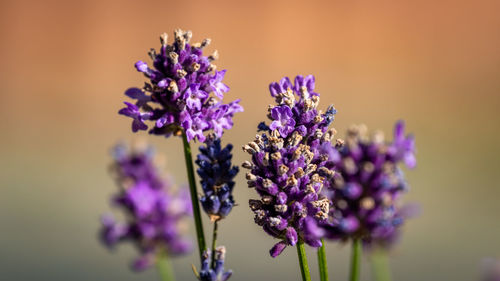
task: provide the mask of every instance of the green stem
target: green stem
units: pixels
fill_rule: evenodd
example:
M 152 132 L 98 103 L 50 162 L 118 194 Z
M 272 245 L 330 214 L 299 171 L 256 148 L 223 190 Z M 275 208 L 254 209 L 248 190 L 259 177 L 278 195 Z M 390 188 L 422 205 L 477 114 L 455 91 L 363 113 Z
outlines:
M 323 281 L 328 281 L 328 270 L 326 254 L 325 247 L 325 243 L 323 239 L 320 241 L 322 242 L 322 246 L 317 250 L 318 261 L 320 276 L 320 280 Z
M 297 250 L 299 261 L 301 272 L 302 280 L 305 281 L 311 281 L 310 273 L 308 265 L 306 253 L 305 251 L 304 242 L 300 241 L 297 244 Z
M 373 253 L 371 255 L 371 264 L 374 280 L 379 281 L 391 281 L 391 274 L 388 260 L 386 252 L 380 249 L 374 249 Z
M 156 264 L 157 270 L 159 274 L 160 278 L 161 281 L 173 281 L 175 280 L 170 260 L 168 258 L 166 255 L 160 255 L 157 257 Z
M 354 239 L 352 243 L 351 265 L 350 277 L 350 281 L 359 281 L 360 277 L 360 273 L 361 259 L 362 248 L 361 239 Z
M 215 268 L 215 253 L 217 237 L 218 225 L 218 220 L 214 221 L 213 233 L 212 242 L 212 250 L 211 267 L 214 268 Z
M 203 253 L 206 249 L 205 237 L 204 234 L 203 227 L 198 199 L 198 195 L 196 185 L 192 158 L 191 149 L 185 133 L 183 131 L 183 139 L 184 153 L 189 183 L 191 200 L 192 201 L 193 213 L 195 223 L 197 238 L 199 253 L 201 262 Z

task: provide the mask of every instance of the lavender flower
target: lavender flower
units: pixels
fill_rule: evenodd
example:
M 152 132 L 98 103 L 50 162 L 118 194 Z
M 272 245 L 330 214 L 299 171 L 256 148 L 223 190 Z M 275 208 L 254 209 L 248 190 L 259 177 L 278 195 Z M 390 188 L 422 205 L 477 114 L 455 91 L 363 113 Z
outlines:
M 296 123 L 294 119 L 293 120 L 293 115 L 289 106 L 286 105 L 282 106 L 278 106 L 274 107 L 271 111 L 271 116 L 274 121 L 269 125 L 270 130 L 274 130 L 278 129 L 278 130 L 282 137 L 287 137 L 289 133 L 293 132 Z
M 132 264 L 133 270 L 145 270 L 153 264 L 157 255 L 165 252 L 171 255 L 182 255 L 191 251 L 191 241 L 182 234 L 181 227 L 183 218 L 192 215 L 189 193 L 184 189 L 174 194 L 171 184 L 160 176 L 153 162 L 153 154 L 151 149 L 136 149 L 128 151 L 127 147 L 123 145 L 117 145 L 114 151 L 115 162 L 111 165 L 116 175 L 116 180 L 120 187 L 120 192 L 113 197 L 112 203 L 124 210 L 127 218 L 126 222 L 118 222 L 110 215 L 103 215 L 102 220 L 102 227 L 100 235 L 104 244 L 110 248 L 114 248 L 119 242 L 128 240 L 136 245 L 141 254 Z
M 382 133 L 376 133 L 371 139 L 367 137 L 365 126 L 354 126 L 348 130 L 345 145 L 339 145 L 333 153 L 339 155 L 334 158 L 335 166 L 338 172 L 334 175 L 330 189 L 324 192 L 332 202 L 329 220 L 320 222 L 310 220 L 306 223 L 307 227 L 307 232 L 316 237 L 324 236 L 328 238 L 345 240 L 351 238 L 361 238 L 367 243 L 375 242 L 386 246 L 399 236 L 398 229 L 402 224 L 409 213 L 407 209 L 399 207 L 398 200 L 408 187 L 398 163 L 403 162 L 412 169 L 416 164 L 414 153 L 415 149 L 413 136 L 404 136 L 404 122 L 397 122 L 395 128 L 393 143 L 385 142 Z
M 288 244 L 293 246 L 300 240 L 315 248 L 321 246 L 320 238 L 306 234 L 304 230 L 306 218 L 321 221 L 328 219 L 329 207 L 329 200 L 321 194 L 322 190 L 329 187 L 336 154 L 331 153 L 331 139 L 335 133 L 335 129 L 327 129 L 333 120 L 336 111 L 331 105 L 324 114 L 317 108 L 319 101 L 319 94 L 314 92 L 314 77 L 310 75 L 306 77 L 297 76 L 293 85 L 287 76 L 278 83 L 271 83 L 270 88 L 271 96 L 276 99 L 277 105 L 269 107 L 269 113 L 268 118 L 272 121 L 269 126 L 264 123 L 259 124 L 258 130 L 265 132 L 257 135 L 255 140 L 242 149 L 252 155 L 252 159 L 243 163 L 243 167 L 251 170 L 246 175 L 249 187 L 255 187 L 260 199 L 249 201 L 250 207 L 255 214 L 255 222 L 260 226 L 270 235 L 281 240 L 269 251 L 272 257 L 278 256 Z
M 127 107 L 120 110 L 119 113 L 120 114 L 133 118 L 132 126 L 132 130 L 133 132 L 137 132 L 139 130 L 147 130 L 147 125 L 143 122 L 146 120 L 150 119 L 152 115 L 152 113 L 146 112 L 144 113 L 140 112 L 139 108 L 136 105 L 126 102 L 124 103 L 128 106 Z
M 219 138 L 223 135 L 223 129 L 230 129 L 233 125 L 232 117 L 235 113 L 243 111 L 238 99 L 228 104 L 222 104 L 223 95 L 229 91 L 229 87 L 222 82 L 227 70 L 216 71 L 216 66 L 211 63 L 218 57 L 217 51 L 208 57 L 203 55 L 203 49 L 210 44 L 210 40 L 206 39 L 201 43 L 189 44 L 193 33 L 189 31 L 175 30 L 174 35 L 175 40 L 171 45 L 167 45 L 167 34 L 162 34 L 160 38 L 162 45 L 158 54 L 153 48 L 149 53 L 153 63 L 151 68 L 146 62 L 138 61 L 135 65 L 136 69 L 145 75 L 149 80 L 142 89 L 136 88 L 129 88 L 124 94 L 136 101 L 135 105 L 125 102 L 127 106 L 118 112 L 133 119 L 132 130 L 135 132 L 139 130 L 147 130 L 148 126 L 144 121 L 153 120 L 149 132 L 153 134 L 169 136 L 173 134 L 180 135 L 185 132 L 188 140 L 197 139 L 201 142 L 205 140 L 205 132 L 212 129 Z
M 194 273 L 200 281 L 225 281 L 229 279 L 232 274 L 232 270 L 224 271 L 224 263 L 226 250 L 224 246 L 216 247 L 215 254 L 215 264 L 213 268 L 210 266 L 212 257 L 211 251 L 208 249 L 203 253 L 203 257 L 201 271 L 198 273 L 193 266 Z
M 220 220 L 228 215 L 234 205 L 234 201 L 232 193 L 235 182 L 234 179 L 240 168 L 232 165 L 231 161 L 232 157 L 231 151 L 233 146 L 229 143 L 223 150 L 221 147 L 221 140 L 211 135 L 205 140 L 205 146 L 200 146 L 200 152 L 197 157 L 196 163 L 199 167 L 197 171 L 201 179 L 201 183 L 204 194 L 200 200 L 204 210 L 210 217 L 212 221 Z

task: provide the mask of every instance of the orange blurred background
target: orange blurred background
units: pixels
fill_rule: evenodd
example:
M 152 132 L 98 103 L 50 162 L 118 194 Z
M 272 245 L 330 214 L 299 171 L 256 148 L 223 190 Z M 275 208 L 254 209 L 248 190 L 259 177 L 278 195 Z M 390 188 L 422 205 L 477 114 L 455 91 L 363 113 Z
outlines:
M 238 148 L 252 139 L 272 100 L 268 93 L 268 84 L 285 76 L 314 74 L 322 108 L 333 102 L 338 110 L 334 125 L 341 133 L 352 123 L 363 123 L 390 133 L 395 120 L 403 118 L 417 139 L 418 169 L 406 173 L 412 188 L 406 197 L 407 201 L 420 203 L 424 213 L 406 224 L 404 237 L 390 257 L 395 280 L 477 280 L 481 259 L 500 255 L 500 238 L 498 161 L 500 157 L 500 2 L 483 0 L 446 1 L 148 1 L 4 1 L 0 2 L 0 133 L 0 280 L 155 280 L 155 270 L 135 275 L 126 268 L 135 253 L 132 247 L 123 245 L 113 254 L 100 246 L 96 238 L 99 214 L 109 211 L 108 197 L 117 190 L 107 172 L 109 149 L 117 140 L 137 138 L 130 132 L 130 120 L 116 114 L 125 99 L 124 90 L 131 86 L 141 86 L 144 80 L 132 65 L 139 59 L 145 60 L 150 47 L 159 47 L 158 35 L 179 28 L 192 30 L 197 42 L 208 36 L 213 40 L 209 50 L 217 49 L 221 57 L 217 63 L 218 69 L 228 69 L 225 82 L 231 87 L 226 100 L 241 98 L 246 111 L 235 116 L 235 128 L 225 134 L 224 141 L 235 144 L 235 161 L 240 164 L 247 156 Z M 255 194 L 246 185 L 241 172 L 234 196 L 240 204 L 220 227 L 220 242 L 228 247 L 227 266 L 235 271 L 234 280 L 298 280 L 299 272 L 295 250 L 289 249 L 277 259 L 270 258 L 267 251 L 275 242 L 253 223 L 253 217 L 245 202 Z M 180 139 L 165 139 L 141 133 L 168 158 L 167 166 L 179 184 L 186 181 Z M 336 280 L 346 280 L 349 250 L 335 243 L 327 246 L 330 270 Z M 198 260 L 192 255 L 175 261 L 177 280 L 193 280 L 190 265 Z M 313 278 L 317 279 L 315 255 L 313 250 L 308 252 Z M 370 280 L 369 265 L 365 259 L 362 280 Z

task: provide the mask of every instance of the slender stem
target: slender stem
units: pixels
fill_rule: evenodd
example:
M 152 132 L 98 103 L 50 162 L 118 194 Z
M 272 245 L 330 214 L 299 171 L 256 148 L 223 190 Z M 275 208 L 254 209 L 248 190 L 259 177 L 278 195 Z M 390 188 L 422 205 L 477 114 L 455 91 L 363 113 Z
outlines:
M 317 250 L 318 261 L 320 276 L 320 280 L 323 281 L 328 281 L 328 270 L 326 254 L 325 247 L 325 243 L 323 239 L 320 241 L 322 242 L 322 246 Z
M 161 254 L 163 255 L 158 255 L 156 262 L 157 271 L 158 271 L 160 278 L 161 281 L 174 281 L 175 279 L 173 273 L 171 262 L 165 254 Z
M 300 241 L 297 244 L 297 250 L 299 261 L 301 272 L 302 280 L 305 281 L 311 281 L 310 273 L 308 265 L 306 253 L 305 251 L 304 242 Z
M 361 239 L 354 239 L 352 243 L 351 266 L 350 277 L 350 281 L 359 281 L 360 277 L 361 256 L 362 250 Z
M 213 231 L 212 242 L 212 249 L 211 268 L 215 268 L 215 253 L 217 237 L 218 225 L 218 220 L 215 220 L 214 223 Z
M 183 142 L 185 159 L 187 172 L 189 181 L 190 193 L 192 203 L 194 219 L 195 223 L 200 260 L 202 260 L 203 253 L 206 249 L 205 239 L 199 205 L 196 185 L 193 164 L 191 150 L 190 146 L 185 133 L 183 131 Z
M 374 249 L 373 253 L 371 255 L 371 264 L 373 276 L 375 281 L 391 281 L 391 273 L 386 251 L 384 251 L 380 249 Z

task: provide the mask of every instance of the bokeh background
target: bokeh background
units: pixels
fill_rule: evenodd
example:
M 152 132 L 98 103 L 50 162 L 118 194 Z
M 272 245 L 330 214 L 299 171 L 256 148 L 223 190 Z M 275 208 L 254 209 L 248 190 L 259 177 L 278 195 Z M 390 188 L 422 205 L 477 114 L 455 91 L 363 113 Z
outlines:
M 406 174 L 412 187 L 406 198 L 407 202 L 418 202 L 423 210 L 421 216 L 406 223 L 404 239 L 390 256 L 395 280 L 477 280 L 482 258 L 500 255 L 500 187 L 498 177 L 500 153 L 500 2 L 483 0 L 441 1 L 183 1 L 53 1 L 1 1 L 0 8 L 0 281 L 27 280 L 156 280 L 155 270 L 140 274 L 131 273 L 127 266 L 135 255 L 133 247 L 123 245 L 113 254 L 100 246 L 96 238 L 99 214 L 110 210 L 108 198 L 116 189 L 106 170 L 110 162 L 109 149 L 118 139 L 133 140 L 129 119 L 117 115 L 126 88 L 144 83 L 143 77 L 132 67 L 135 61 L 146 58 L 149 47 L 159 47 L 158 34 L 180 27 L 193 30 L 196 42 L 208 36 L 214 41 L 209 50 L 218 49 L 221 57 L 217 64 L 220 69 L 228 69 L 225 82 L 231 87 L 227 100 L 241 98 L 246 111 L 236 116 L 234 129 L 225 134 L 224 141 L 235 144 L 235 161 L 240 164 L 247 156 L 238 148 L 251 139 L 271 100 L 266 85 L 286 75 L 315 74 L 323 108 L 332 102 L 339 109 L 334 125 L 341 133 L 352 123 L 366 123 L 369 127 L 382 129 L 390 135 L 394 121 L 402 117 L 417 138 L 419 168 Z M 235 271 L 234 280 L 299 280 L 296 251 L 288 248 L 278 259 L 269 258 L 268 250 L 275 242 L 255 225 L 246 203 L 255 191 L 247 189 L 242 172 L 234 195 L 240 204 L 221 226 L 220 242 L 228 247 L 228 266 Z M 157 145 L 159 151 L 167 156 L 167 167 L 179 183 L 186 182 L 180 139 L 153 137 L 142 132 L 143 137 Z M 346 280 L 349 248 L 331 243 L 327 248 L 330 268 L 336 280 Z M 174 261 L 178 280 L 193 280 L 190 264 L 197 259 L 193 255 Z M 317 278 L 314 251 L 309 251 L 313 278 Z M 363 280 L 371 280 L 366 261 L 363 270 Z

